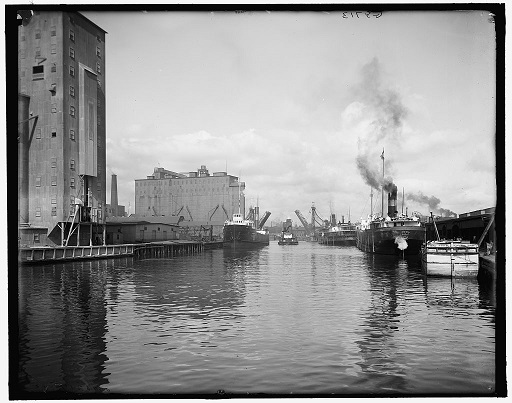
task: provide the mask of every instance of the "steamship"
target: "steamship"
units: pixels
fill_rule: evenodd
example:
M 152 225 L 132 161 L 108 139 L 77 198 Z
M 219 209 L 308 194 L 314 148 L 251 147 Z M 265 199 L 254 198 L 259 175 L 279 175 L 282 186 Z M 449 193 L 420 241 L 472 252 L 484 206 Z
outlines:
M 398 255 L 402 256 L 407 255 L 418 255 L 421 249 L 422 244 L 425 240 L 426 232 L 425 226 L 417 216 L 398 215 L 396 208 L 397 188 L 394 184 L 391 191 L 388 195 L 388 213 L 386 217 L 378 217 L 372 214 L 366 220 L 362 220 L 356 227 L 356 245 L 360 250 L 371 253 L 389 255 Z
M 245 219 L 241 213 L 235 213 L 232 220 L 226 220 L 223 229 L 223 246 L 227 248 L 236 248 L 240 249 L 260 247 L 269 245 L 269 232 L 261 229 L 263 222 L 257 227 L 253 220 Z
M 332 223 L 328 228 L 321 230 L 319 234 L 318 241 L 320 244 L 329 245 L 345 246 L 352 245 L 356 245 L 356 226 L 350 222 L 345 223 L 343 216 L 341 222 L 336 223 L 335 215 L 332 213 L 331 218 Z

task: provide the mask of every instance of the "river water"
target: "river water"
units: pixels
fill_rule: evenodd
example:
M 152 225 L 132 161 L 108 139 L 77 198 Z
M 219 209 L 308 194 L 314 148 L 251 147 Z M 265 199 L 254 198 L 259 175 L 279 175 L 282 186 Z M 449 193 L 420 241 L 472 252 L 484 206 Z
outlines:
M 441 394 L 488 394 L 495 390 L 495 293 L 491 284 L 470 279 L 426 278 L 421 271 L 419 260 L 369 255 L 353 247 L 335 247 L 303 242 L 296 246 L 280 246 L 272 241 L 269 246 L 256 251 L 211 250 L 199 255 L 138 261 L 128 258 L 38 266 L 20 267 L 18 279 L 19 365 L 19 390 L 29 393 L 54 392 L 130 394 L 230 394 L 261 393 L 273 395 L 288 394 L 390 394 L 394 395 Z

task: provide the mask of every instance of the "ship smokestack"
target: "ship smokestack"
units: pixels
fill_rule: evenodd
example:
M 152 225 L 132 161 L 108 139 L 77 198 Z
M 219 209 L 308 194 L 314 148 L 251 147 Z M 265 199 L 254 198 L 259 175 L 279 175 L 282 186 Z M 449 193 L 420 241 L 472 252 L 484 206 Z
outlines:
M 112 174 L 111 187 L 111 204 L 112 216 L 118 216 L 118 202 L 117 181 L 117 176 L 116 174 Z
M 397 212 L 396 204 L 397 198 L 397 186 L 393 184 L 391 190 L 392 191 L 388 193 L 388 216 L 390 217 L 394 217 Z
M 334 226 L 336 225 L 336 216 L 335 214 L 331 214 L 331 225 Z

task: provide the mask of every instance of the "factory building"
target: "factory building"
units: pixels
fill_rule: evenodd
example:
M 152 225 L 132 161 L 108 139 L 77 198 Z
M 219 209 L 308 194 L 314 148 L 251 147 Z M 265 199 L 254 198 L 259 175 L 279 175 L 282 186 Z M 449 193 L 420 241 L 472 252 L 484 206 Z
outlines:
M 79 13 L 56 11 L 27 11 L 18 12 L 23 18 L 18 28 L 18 171 L 19 205 L 18 209 L 19 243 L 27 245 L 54 244 L 67 244 L 72 240 L 97 238 L 97 232 L 101 234 L 105 216 L 106 182 L 105 31 Z
M 232 218 L 233 213 L 240 211 L 245 215 L 245 182 L 239 182 L 238 177 L 229 175 L 225 172 L 215 172 L 211 175 L 204 164 L 197 171 L 185 173 L 179 173 L 155 167 L 153 174 L 144 179 L 135 180 L 135 213 L 137 217 L 154 216 L 183 216 L 185 221 L 206 225 L 222 226 L 225 220 Z

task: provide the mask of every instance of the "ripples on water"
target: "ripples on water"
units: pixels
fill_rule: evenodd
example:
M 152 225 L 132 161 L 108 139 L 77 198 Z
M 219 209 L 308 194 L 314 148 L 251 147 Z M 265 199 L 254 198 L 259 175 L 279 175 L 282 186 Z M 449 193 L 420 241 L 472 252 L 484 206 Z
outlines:
M 242 252 L 227 250 L 205 251 L 203 255 L 138 261 L 127 258 L 19 268 L 19 382 L 24 392 L 122 393 L 209 394 L 222 390 L 228 393 L 311 394 L 410 394 L 491 393 L 495 386 L 494 293 L 490 286 L 474 280 L 434 278 L 424 278 L 416 259 L 402 260 L 365 254 L 354 247 L 332 247 L 303 242 L 297 246 L 278 246 L 276 242 L 258 251 Z

